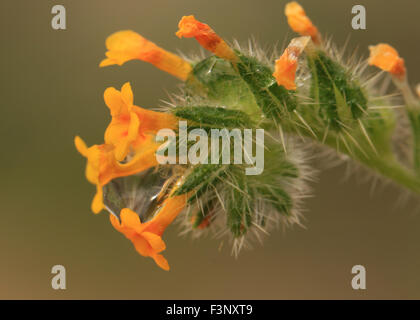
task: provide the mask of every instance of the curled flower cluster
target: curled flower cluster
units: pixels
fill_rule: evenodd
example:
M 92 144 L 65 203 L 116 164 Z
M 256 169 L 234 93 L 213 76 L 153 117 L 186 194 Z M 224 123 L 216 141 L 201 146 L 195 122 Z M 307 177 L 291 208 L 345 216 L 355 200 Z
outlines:
M 286 5 L 285 12 L 289 25 L 301 37 L 294 38 L 277 60 L 267 64 L 266 58 L 229 45 L 211 27 L 192 16 L 185 16 L 180 20 L 176 34 L 180 38 L 193 38 L 213 55 L 200 61 L 188 61 L 163 49 L 131 30 L 115 32 L 106 39 L 107 53 L 100 66 L 121 65 L 130 60 L 142 60 L 184 81 L 184 96 L 176 101 L 174 107 L 163 112 L 152 111 L 135 105 L 130 83 L 125 83 L 120 90 L 111 87 L 105 90 L 104 99 L 111 116 L 111 121 L 105 131 L 103 144 L 88 147 L 80 137 L 75 138 L 75 147 L 87 160 L 86 179 L 97 187 L 91 208 L 94 213 L 108 209 L 112 226 L 131 241 L 139 254 L 152 258 L 163 270 L 169 270 L 169 264 L 161 253 L 167 248 L 162 238 L 164 230 L 184 211 L 188 230 L 200 234 L 213 227 L 219 235 L 228 232 L 233 236 L 235 253 L 241 248 L 246 234 L 258 235 L 280 221 L 287 224 L 299 223 L 300 199 L 307 195 L 306 180 L 313 178 L 299 147 L 313 141 L 343 154 L 375 172 L 402 185 L 413 192 L 420 193 L 420 101 L 411 91 L 407 82 L 404 61 L 391 46 L 384 44 L 370 47 L 369 63 L 389 73 L 405 99 L 408 117 L 411 121 L 413 138 L 412 167 L 403 166 L 394 152 L 392 140 L 397 119 L 390 101 L 378 94 L 373 82 L 364 78 L 360 65 L 345 64 L 323 37 L 297 2 L 291 2 Z M 265 147 L 265 171 L 260 176 L 245 176 L 243 165 L 209 164 L 160 165 L 157 160 L 157 151 L 165 144 L 156 139 L 161 129 L 170 129 L 178 132 L 179 120 L 188 121 L 194 127 L 209 131 L 213 128 L 262 128 L 267 131 Z

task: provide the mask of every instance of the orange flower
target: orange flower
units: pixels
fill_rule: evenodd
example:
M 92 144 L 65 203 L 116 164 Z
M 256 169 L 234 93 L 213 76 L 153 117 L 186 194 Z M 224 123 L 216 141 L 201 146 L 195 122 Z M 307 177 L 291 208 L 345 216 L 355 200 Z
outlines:
M 217 56 L 224 59 L 231 61 L 236 61 L 237 57 L 233 50 L 228 46 L 226 42 L 211 29 L 208 25 L 196 20 L 194 16 L 190 15 L 191 16 L 183 16 L 178 25 L 179 29 L 175 34 L 180 38 L 184 37 L 186 38 L 190 38 L 194 37 L 200 44 L 203 47 L 213 53 Z
M 310 37 L 300 37 L 292 40 L 289 45 L 285 50 L 283 54 L 275 62 L 275 70 L 273 74 L 277 81 L 278 85 L 282 85 L 288 90 L 296 90 L 295 77 L 298 64 L 298 59 L 301 54 L 309 41 Z
M 152 257 L 158 266 L 167 271 L 169 270 L 169 265 L 166 259 L 159 253 L 165 250 L 166 246 L 160 235 L 157 234 L 152 231 L 147 230 L 148 223 L 141 223 L 139 216 L 134 212 L 127 208 L 121 210 L 120 216 L 121 222 L 112 214 L 110 214 L 110 220 L 115 229 L 124 234 L 133 244 L 138 253 L 146 257 Z
M 102 187 L 115 178 L 132 175 L 141 172 L 158 164 L 157 162 L 155 153 L 158 148 L 149 148 L 142 152 L 135 155 L 129 162 L 122 164 L 117 161 L 114 154 L 115 150 L 114 146 L 108 144 L 94 145 L 88 148 L 84 142 L 80 137 L 76 136 L 75 139 L 75 144 L 76 148 L 83 156 L 87 158 L 86 175 L 87 180 L 96 186 L 97 190 L 92 203 L 91 208 L 94 213 L 98 213 L 104 208 L 103 201 L 103 194 Z
M 406 74 L 404 59 L 400 58 L 398 52 L 394 48 L 387 44 L 382 44 L 382 43 L 375 46 L 369 46 L 370 56 L 368 61 L 369 65 L 373 65 L 381 69 L 390 73 L 396 77 L 400 79 L 404 78 Z
M 288 20 L 288 23 L 292 30 L 299 34 L 303 36 L 311 36 L 313 42 L 317 44 L 321 43 L 321 38 L 317 28 L 313 25 L 311 21 L 306 15 L 304 10 L 298 3 L 293 1 L 288 3 L 285 8 L 285 14 Z
M 416 88 L 416 92 L 419 98 L 420 98 L 420 84 L 417 84 Z
M 83 156 L 87 158 L 86 175 L 87 180 L 97 186 L 97 190 L 91 205 L 91 208 L 94 213 L 99 213 L 103 208 L 103 195 L 102 188 L 106 183 L 108 179 L 116 169 L 117 162 L 115 161 L 113 146 L 107 145 L 94 145 L 88 148 L 85 143 L 80 137 L 76 136 L 74 141 L 76 148 Z
M 106 40 L 106 46 L 108 50 L 106 53 L 107 58 L 100 63 L 100 67 L 116 64 L 121 65 L 127 61 L 136 59 L 148 62 L 160 69 L 177 77 L 184 81 L 187 79 L 192 69 L 191 65 L 183 59 L 176 55 L 165 50 L 133 31 L 127 30 L 117 32 L 109 36 Z
M 164 128 L 175 129 L 177 125 L 177 118 L 171 114 L 153 111 L 144 109 L 137 106 L 133 105 L 133 95 L 130 84 L 126 82 L 119 91 L 112 87 L 106 89 L 104 93 L 104 100 L 111 112 L 112 120 L 105 132 L 105 143 L 110 144 L 115 146 L 115 156 L 118 161 L 124 160 L 130 150 L 137 152 L 140 150 L 146 150 L 152 148 L 157 149 L 159 145 L 154 142 L 154 137 L 159 130 Z
M 160 253 L 167 247 L 161 237 L 164 231 L 184 208 L 189 195 L 182 195 L 180 196 L 170 197 L 166 199 L 157 215 L 147 222 L 142 223 L 138 215 L 130 209 L 122 209 L 120 214 L 121 222 L 113 215 L 111 213 L 110 218 L 111 222 L 115 229 L 124 234 L 133 244 L 138 253 L 147 257 L 152 257 L 158 266 L 167 271 L 170 269 L 168 262 Z
M 78 151 L 88 159 L 86 170 L 86 176 L 89 181 L 97 186 L 97 192 L 92 203 L 92 212 L 97 213 L 103 209 L 103 202 L 102 187 L 115 178 L 132 175 L 158 165 L 156 157 L 156 152 L 161 144 L 155 143 L 155 136 L 159 130 L 164 128 L 175 129 L 177 125 L 177 118 L 171 114 L 151 111 L 133 105 L 133 94 L 129 83 L 125 83 L 120 92 L 114 88 L 107 88 L 104 94 L 105 101 L 110 110 L 112 118 L 111 122 L 105 132 L 105 144 L 99 145 L 94 145 L 88 148 L 80 137 L 75 137 L 75 145 Z M 130 151 L 132 156 L 128 162 L 122 163 Z

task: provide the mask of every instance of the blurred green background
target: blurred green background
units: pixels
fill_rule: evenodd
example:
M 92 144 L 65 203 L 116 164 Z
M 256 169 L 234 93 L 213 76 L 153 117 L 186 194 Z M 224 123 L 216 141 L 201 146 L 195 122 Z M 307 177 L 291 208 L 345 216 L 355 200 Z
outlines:
M 1 0 L 0 5 L 0 29 L 2 44 L 0 54 L 1 103 L 0 132 L 2 151 L 0 171 L 1 222 L 0 227 L 0 298 L 105 299 L 211 299 L 350 298 L 420 298 L 420 218 L 415 200 L 396 206 L 401 190 L 391 186 L 370 195 L 370 184 L 359 184 L 356 178 L 343 179 L 345 169 L 340 167 L 323 172 L 312 197 L 306 203 L 306 230 L 298 227 L 273 232 L 263 246 L 257 244 L 234 260 L 226 243 L 219 253 L 220 240 L 181 238 L 175 225 L 164 235 L 168 248 L 164 253 L 173 269 L 168 273 L 157 268 L 152 260 L 138 256 L 129 241 L 113 229 L 105 212 L 95 216 L 89 209 L 94 189 L 84 178 L 85 160 L 75 151 L 73 137 L 80 134 L 89 145 L 102 142 L 109 115 L 101 95 L 107 86 L 120 87 L 126 80 L 132 83 L 136 105 L 153 108 L 177 88 L 178 80 L 145 63 L 131 62 L 121 67 L 98 68 L 98 64 L 104 56 L 106 36 L 118 30 L 133 29 L 170 51 L 199 52 L 200 48 L 194 40 L 180 40 L 174 35 L 179 20 L 183 15 L 192 14 L 211 25 L 223 38 L 245 42 L 252 34 L 262 46 L 281 45 L 286 36 L 291 37 L 283 12 L 286 1 L 162 0 L 19 1 Z M 411 83 L 420 82 L 419 2 L 410 0 L 389 1 L 301 0 L 303 6 L 322 33 L 332 35 L 337 44 L 342 45 L 350 34 L 350 51 L 357 46 L 366 57 L 368 45 L 384 41 L 394 45 L 406 59 Z M 367 31 L 351 30 L 351 7 L 361 3 L 367 8 Z M 367 291 L 354 291 L 351 287 L 351 267 L 362 263 L 367 269 Z M 57 292 L 51 288 L 51 267 L 57 264 L 65 265 L 67 272 L 67 290 Z M 51 29 L 51 7 L 57 3 L 67 8 L 67 31 Z

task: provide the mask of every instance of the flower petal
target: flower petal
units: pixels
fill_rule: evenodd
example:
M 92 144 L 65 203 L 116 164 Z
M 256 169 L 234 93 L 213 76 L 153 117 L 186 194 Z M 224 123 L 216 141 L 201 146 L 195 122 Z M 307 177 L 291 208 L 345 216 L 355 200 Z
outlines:
M 321 38 L 317 28 L 313 25 L 311 21 L 307 16 L 304 10 L 297 2 L 293 1 L 288 3 L 285 8 L 285 14 L 288 20 L 288 23 L 292 30 L 299 34 L 303 36 L 311 36 L 314 43 L 319 44 Z
M 123 30 L 115 33 L 109 36 L 106 41 L 106 46 L 108 50 L 106 53 L 107 59 L 102 60 L 99 67 L 108 66 L 114 64 L 122 65 L 125 62 L 136 59 L 151 63 L 158 68 L 175 76 L 184 81 L 187 79 L 192 69 L 191 65 L 186 61 L 178 56 L 165 50 L 133 31 L 129 30 Z
M 152 257 L 156 263 L 159 267 L 166 271 L 169 271 L 170 269 L 170 267 L 168 262 L 161 254 L 157 254 L 153 256 Z
M 112 87 L 110 87 L 105 90 L 104 95 L 104 99 L 106 104 L 110 110 L 112 118 L 113 117 L 115 117 L 123 113 L 129 113 L 128 106 L 123 99 L 122 96 L 121 92 L 116 89 Z
M 113 227 L 118 231 L 122 233 L 123 227 L 122 227 L 120 222 L 118 218 L 112 214 L 110 214 L 110 221 Z
M 122 86 L 121 91 L 121 95 L 123 100 L 127 106 L 132 106 L 133 104 L 134 99 L 133 94 L 130 83 L 128 82 L 127 82 Z
M 275 71 L 272 75 L 276 78 L 278 85 L 284 86 L 288 90 L 295 90 L 296 88 L 295 80 L 296 72 L 298 65 L 298 59 L 301 54 L 309 41 L 311 37 L 300 37 L 292 40 L 280 58 L 276 60 L 275 65 Z
M 146 231 L 149 231 L 159 235 L 163 234 L 164 231 L 172 222 L 184 208 L 187 202 L 187 200 L 190 194 L 185 194 L 177 196 L 170 196 L 165 201 L 161 209 L 155 217 L 150 221 Z
M 104 59 L 100 62 L 99 67 L 103 67 L 113 65 L 116 63 L 111 59 L 109 58 L 106 58 Z
M 91 206 L 91 210 L 96 214 L 100 212 L 104 207 L 103 202 L 103 193 L 102 188 L 98 183 L 97 187 L 97 191 L 93 199 Z
M 143 232 L 142 231 L 141 236 L 144 237 L 155 252 L 158 253 L 166 249 L 166 245 L 165 243 L 160 236 L 150 232 Z
M 131 238 L 131 240 L 137 252 L 141 255 L 145 257 L 152 257 L 155 253 L 152 251 L 150 246 L 146 239 L 145 239 L 141 236 L 135 235 L 135 236 Z
M 183 16 L 178 25 L 179 29 L 175 34 L 180 38 L 184 37 L 189 38 L 194 37 L 199 43 L 203 47 L 213 53 L 217 56 L 224 59 L 231 61 L 237 61 L 237 57 L 233 50 L 228 46 L 226 42 L 211 29 L 208 25 L 196 20 L 194 16 L 190 15 L 191 16 Z
M 368 61 L 369 65 L 373 65 L 381 69 L 390 73 L 398 78 L 404 78 L 406 74 L 404 59 L 401 58 L 396 50 L 391 46 L 387 44 L 380 43 L 379 45 L 369 47 L 370 52 L 370 56 Z
M 133 228 L 140 226 L 141 222 L 139 216 L 135 212 L 128 208 L 125 208 L 121 210 L 120 214 L 121 224 L 126 227 Z
M 78 136 L 76 136 L 74 140 L 75 146 L 78 152 L 85 157 L 88 157 L 88 148 L 83 140 Z

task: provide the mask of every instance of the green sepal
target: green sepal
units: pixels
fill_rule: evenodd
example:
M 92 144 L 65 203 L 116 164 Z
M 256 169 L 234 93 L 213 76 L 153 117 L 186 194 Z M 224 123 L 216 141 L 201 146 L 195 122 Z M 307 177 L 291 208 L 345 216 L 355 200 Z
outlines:
M 269 119 L 279 121 L 285 117 L 289 113 L 296 109 L 297 105 L 297 101 L 294 95 L 295 91 L 290 91 L 282 86 L 278 85 L 273 75 L 273 71 L 253 57 L 248 57 L 238 52 L 237 53 L 239 60 L 235 65 L 241 78 L 247 83 L 254 96 L 257 103 L 262 110 L 265 116 Z
M 208 184 L 211 180 L 213 180 L 218 170 L 223 166 L 216 164 L 207 164 L 205 165 L 196 165 L 192 170 L 186 177 L 182 184 L 174 193 L 175 196 L 181 195 L 189 192 L 199 187 L 200 186 Z
M 248 128 L 252 127 L 252 122 L 249 116 L 245 113 L 239 110 L 229 109 L 224 108 L 220 107 L 202 106 L 187 106 L 185 107 L 176 107 L 173 111 L 176 116 L 193 122 L 193 124 L 197 125 L 201 127 L 222 128 Z
M 308 57 L 308 61 L 312 75 L 312 80 L 310 92 L 310 96 L 316 103 L 319 109 L 320 115 L 326 123 L 330 124 L 331 128 L 339 131 L 344 123 L 350 127 L 354 121 L 362 117 L 367 109 L 367 99 L 364 90 L 352 76 L 350 72 L 338 62 L 334 60 L 321 50 L 318 50 Z

